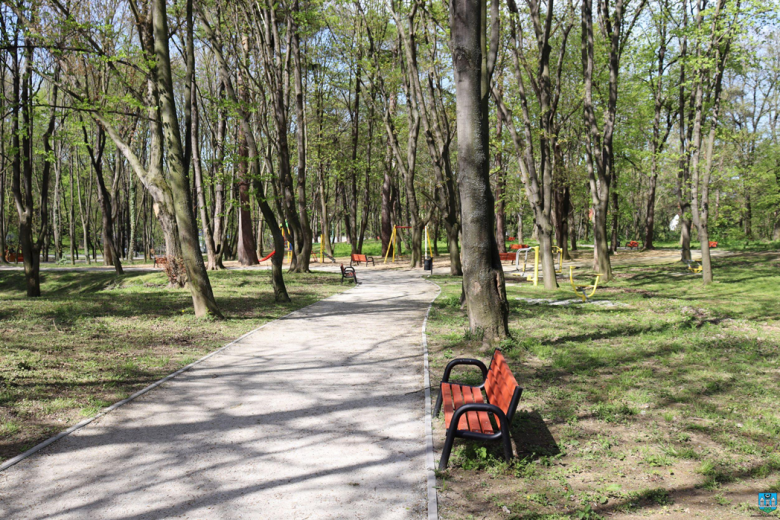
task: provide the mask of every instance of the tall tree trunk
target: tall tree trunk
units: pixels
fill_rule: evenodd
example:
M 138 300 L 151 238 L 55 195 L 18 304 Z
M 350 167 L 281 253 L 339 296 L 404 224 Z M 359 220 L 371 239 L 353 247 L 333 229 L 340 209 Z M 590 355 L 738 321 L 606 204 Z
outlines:
M 176 112 L 168 44 L 168 24 L 165 0 L 154 0 L 153 11 L 154 44 L 156 59 L 157 92 L 159 101 L 160 114 L 166 146 L 171 189 L 173 194 L 175 214 L 182 248 L 183 261 L 188 277 L 196 317 L 212 316 L 221 318 L 221 314 L 217 306 L 199 247 L 197 227 L 194 218 L 187 171 L 185 167 L 180 128 Z
M 506 219 L 505 214 L 505 203 L 504 199 L 505 195 L 506 183 L 501 146 L 503 120 L 500 113 L 497 115 L 496 132 L 497 150 L 495 154 L 496 173 L 497 177 L 496 182 L 496 233 L 498 249 L 499 253 L 506 253 L 506 228 L 505 223 Z
M 250 185 L 252 181 L 249 177 L 248 153 L 246 140 L 243 129 L 239 125 L 238 132 L 238 154 L 239 158 L 238 169 L 238 192 L 239 196 L 238 219 L 238 235 L 237 254 L 239 263 L 244 266 L 258 265 L 259 261 L 256 255 L 257 244 L 256 246 L 252 224 L 250 202 Z M 239 66 L 237 73 L 237 83 L 239 102 L 248 104 L 248 95 L 242 70 Z M 246 47 L 248 42 L 244 36 L 242 44 Z
M 491 192 L 489 174 L 489 129 L 488 106 L 490 76 L 494 66 L 498 38 L 491 42 L 491 55 L 487 56 L 486 26 L 487 18 L 485 3 L 479 0 L 450 0 L 451 44 L 456 87 L 456 110 L 458 149 L 458 178 L 462 213 L 463 257 L 463 285 L 471 332 L 481 332 L 485 342 L 492 345 L 508 335 L 508 305 L 503 272 L 495 238 L 495 201 Z M 498 21 L 495 17 L 493 21 L 496 34 Z
M 306 188 L 306 156 L 307 150 L 305 120 L 304 92 L 302 82 L 302 70 L 303 66 L 300 49 L 300 35 L 296 20 L 294 21 L 292 30 L 293 78 L 295 97 L 296 121 L 297 169 L 297 178 L 296 182 L 298 209 L 300 220 L 300 234 L 296 237 L 297 259 L 296 272 L 310 272 L 309 266 L 312 249 L 313 235 L 308 216 Z M 298 0 L 294 0 L 293 10 L 297 16 L 301 14 Z
M 199 106 L 195 97 L 192 107 L 192 159 L 197 200 L 197 204 L 201 220 L 201 226 L 203 238 L 206 247 L 207 257 L 207 266 L 208 270 L 216 270 L 217 266 L 214 240 L 205 197 L 205 191 L 203 183 L 203 175 L 201 161 L 201 152 L 199 126 Z
M 41 138 L 46 156 L 40 178 L 39 197 L 39 225 L 37 242 L 33 239 L 35 206 L 34 202 L 34 186 L 35 180 L 33 172 L 34 102 L 32 94 L 33 54 L 33 41 L 28 37 L 24 38 L 24 69 L 20 68 L 16 45 L 11 52 L 12 60 L 13 105 L 11 113 L 12 119 L 12 138 L 14 153 L 12 160 L 12 171 L 13 175 L 12 190 L 19 219 L 19 236 L 23 257 L 27 297 L 37 297 L 41 296 L 40 281 L 40 255 L 41 249 L 49 233 L 48 197 L 51 163 L 48 159 L 53 153 L 50 141 L 55 125 L 56 110 L 58 91 L 56 80 L 58 73 L 55 71 L 55 83 L 52 87 L 50 100 L 51 114 L 45 131 Z M 19 127 L 19 116 L 20 108 L 22 113 L 22 128 Z

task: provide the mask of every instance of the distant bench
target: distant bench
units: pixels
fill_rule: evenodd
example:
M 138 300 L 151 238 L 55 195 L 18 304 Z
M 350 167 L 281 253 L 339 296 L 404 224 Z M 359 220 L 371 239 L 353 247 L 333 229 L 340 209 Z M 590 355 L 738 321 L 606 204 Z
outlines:
M 511 261 L 513 264 L 516 259 L 517 255 L 516 253 L 499 253 L 500 260 L 503 261 Z
M 629 249 L 637 249 L 637 251 L 639 247 L 639 243 L 636 241 L 632 241 L 634 240 L 627 242 L 625 247 Z
M 367 256 L 364 254 L 351 254 L 350 267 L 354 263 L 359 266 L 361 262 L 365 263 L 366 265 L 370 262 L 373 267 L 375 265 L 373 257 Z
M 341 263 L 341 271 L 342 277 L 341 282 L 342 284 L 346 278 L 347 281 L 352 280 L 357 286 L 357 279 L 355 269 L 352 267 L 346 267 Z
M 158 267 L 163 268 L 167 267 L 168 263 L 168 261 L 167 257 L 155 256 L 153 258 L 154 262 L 153 267 Z

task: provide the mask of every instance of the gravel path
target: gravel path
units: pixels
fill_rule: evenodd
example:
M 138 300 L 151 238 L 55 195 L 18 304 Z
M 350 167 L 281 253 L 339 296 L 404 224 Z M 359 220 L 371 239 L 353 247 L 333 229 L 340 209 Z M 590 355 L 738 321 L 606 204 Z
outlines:
M 423 382 L 420 331 L 426 309 L 436 293 L 436 287 L 423 281 L 418 273 L 357 269 L 361 285 L 276 321 L 174 379 L 1 473 L 0 478 L 0 518 L 117 519 L 166 518 L 274 518 L 423 518 L 427 516 Z

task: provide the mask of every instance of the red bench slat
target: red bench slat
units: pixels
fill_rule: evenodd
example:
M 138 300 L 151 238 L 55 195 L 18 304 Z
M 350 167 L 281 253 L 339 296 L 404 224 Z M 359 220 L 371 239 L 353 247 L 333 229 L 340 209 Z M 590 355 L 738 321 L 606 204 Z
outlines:
M 443 383 L 441 387 L 443 408 L 445 417 L 445 427 L 449 427 L 455 410 L 461 405 L 474 403 L 483 403 L 485 402 L 479 388 L 476 388 L 454 384 Z M 458 429 L 463 430 L 468 430 L 479 433 L 491 434 L 494 433 L 488 412 L 468 412 L 460 417 Z

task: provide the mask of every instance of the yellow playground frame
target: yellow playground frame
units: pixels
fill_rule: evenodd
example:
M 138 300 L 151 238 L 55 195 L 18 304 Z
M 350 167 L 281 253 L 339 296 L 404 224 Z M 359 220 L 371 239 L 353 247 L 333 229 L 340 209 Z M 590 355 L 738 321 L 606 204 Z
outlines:
M 575 293 L 582 298 L 583 302 L 587 302 L 595 293 L 597 289 L 601 274 L 596 274 L 594 283 L 590 285 L 579 285 L 574 283 L 573 276 L 573 270 L 577 267 L 573 265 L 569 265 L 570 273 L 570 283 Z
M 390 240 L 390 244 L 392 244 L 392 249 L 393 253 L 392 258 L 392 262 L 395 262 L 397 247 L 398 236 L 397 233 L 397 229 L 412 229 L 412 226 L 394 226 L 393 229 Z M 424 229 L 425 233 L 425 241 L 428 247 L 429 258 L 433 258 L 432 250 L 429 233 L 428 232 L 428 226 L 426 225 Z M 384 258 L 384 262 L 386 265 L 390 252 L 390 247 L 388 247 Z M 423 251 L 425 254 L 425 245 L 423 245 Z

